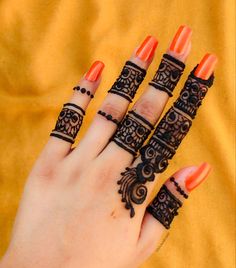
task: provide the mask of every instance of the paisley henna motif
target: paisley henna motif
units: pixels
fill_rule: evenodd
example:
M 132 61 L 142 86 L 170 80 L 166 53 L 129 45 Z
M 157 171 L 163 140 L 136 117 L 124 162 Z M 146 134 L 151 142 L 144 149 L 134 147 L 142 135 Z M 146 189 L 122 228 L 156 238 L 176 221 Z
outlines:
M 158 69 L 153 79 L 149 84 L 159 90 L 164 91 L 170 96 L 172 96 L 172 93 L 178 82 L 184 70 L 185 66 L 186 65 L 182 62 L 167 54 L 164 54 Z
M 82 125 L 83 117 L 85 114 L 84 110 L 80 107 L 75 104 L 71 103 L 68 103 L 64 104 L 63 108 L 59 115 L 56 125 L 54 129 L 49 136 L 53 136 L 64 140 L 70 143 L 74 143 L 74 141 L 81 126 Z
M 137 152 L 141 147 L 149 135 L 153 127 L 147 120 L 135 112 L 134 111 L 130 111 L 121 123 L 112 139 L 116 144 L 127 151 L 133 155 L 136 155 Z
M 132 62 L 128 61 L 127 61 L 120 75 L 112 87 L 112 88 L 107 92 L 119 95 L 124 98 L 131 102 L 135 95 L 138 88 L 142 82 L 146 74 L 146 70 L 143 69 L 137 65 Z

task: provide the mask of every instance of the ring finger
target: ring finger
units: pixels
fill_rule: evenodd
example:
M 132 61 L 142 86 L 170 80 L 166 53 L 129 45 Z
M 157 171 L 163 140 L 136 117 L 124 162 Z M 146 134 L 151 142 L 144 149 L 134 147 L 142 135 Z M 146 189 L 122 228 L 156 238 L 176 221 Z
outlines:
M 160 116 L 167 102 L 179 80 L 183 72 L 185 66 L 184 63 L 190 51 L 192 30 L 186 26 L 181 26 L 178 30 L 165 55 L 164 55 L 159 67 L 153 79 L 149 84 L 146 90 L 127 115 L 116 132 L 112 140 L 101 155 L 102 158 L 109 160 L 112 164 L 118 171 L 123 170 L 123 168 L 131 163 L 135 155 L 147 138 Z M 119 162 L 115 160 L 119 158 Z

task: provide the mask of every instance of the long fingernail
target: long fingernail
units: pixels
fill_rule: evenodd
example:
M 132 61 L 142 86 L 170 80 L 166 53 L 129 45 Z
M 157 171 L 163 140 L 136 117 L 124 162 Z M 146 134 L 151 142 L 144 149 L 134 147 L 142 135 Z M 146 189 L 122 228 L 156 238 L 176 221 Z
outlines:
M 212 74 L 218 61 L 218 58 L 213 54 L 207 53 L 203 58 L 197 67 L 194 73 L 195 75 L 196 76 L 200 78 L 205 80 L 209 79 L 209 78 Z
M 186 189 L 190 192 L 191 191 L 195 188 L 202 182 L 205 180 L 211 170 L 211 166 L 207 163 L 202 163 L 185 181 L 185 185 Z
M 152 36 L 147 36 L 146 38 L 137 50 L 136 52 L 136 56 L 143 61 L 147 61 L 151 59 L 153 56 L 156 48 L 158 44 L 158 41 Z
M 105 66 L 103 62 L 99 61 L 95 61 L 92 65 L 87 73 L 86 72 L 85 79 L 91 82 L 93 82 L 97 81 L 101 74 L 104 67 Z
M 187 49 L 188 45 L 188 44 L 190 41 L 192 33 L 192 30 L 187 26 L 181 25 L 183 26 L 180 26 L 169 48 L 172 51 L 180 54 L 184 53 L 185 49 Z

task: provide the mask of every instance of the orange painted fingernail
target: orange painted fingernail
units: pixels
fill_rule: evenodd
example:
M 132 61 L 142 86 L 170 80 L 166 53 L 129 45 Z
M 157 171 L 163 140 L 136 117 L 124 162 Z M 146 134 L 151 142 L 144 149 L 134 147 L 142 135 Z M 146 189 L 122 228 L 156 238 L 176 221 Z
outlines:
M 188 44 L 190 41 L 192 33 L 192 30 L 187 26 L 181 25 L 178 30 L 173 39 L 169 49 L 174 52 L 181 54 L 184 52 L 188 45 Z
M 209 79 L 209 78 L 212 74 L 218 61 L 218 58 L 213 54 L 207 53 L 203 58 L 197 67 L 194 73 L 194 75 L 200 78 L 205 80 Z
M 211 166 L 207 163 L 202 163 L 190 176 L 186 179 L 185 184 L 186 189 L 190 192 L 191 191 L 195 188 L 202 182 L 205 180 L 211 170 Z
M 147 36 L 146 38 L 140 46 L 136 52 L 136 56 L 142 60 L 143 61 L 147 61 L 151 59 L 154 54 L 156 48 L 158 44 L 158 41 L 152 36 Z
M 105 66 L 103 62 L 99 61 L 95 61 L 92 65 L 87 73 L 86 72 L 85 79 L 91 82 L 93 82 L 97 81 L 101 74 L 103 69 Z

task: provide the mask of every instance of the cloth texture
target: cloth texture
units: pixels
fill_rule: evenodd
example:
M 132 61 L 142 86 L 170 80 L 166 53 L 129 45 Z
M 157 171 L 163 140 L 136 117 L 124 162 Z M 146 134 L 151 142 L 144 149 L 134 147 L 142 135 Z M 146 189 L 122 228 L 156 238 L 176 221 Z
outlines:
M 169 267 L 180 268 L 233 268 L 235 264 L 234 250 L 235 246 L 235 187 L 234 182 L 235 158 L 234 149 L 235 105 L 234 101 L 235 59 L 234 45 L 235 41 L 235 2 L 231 0 L 220 1 L 210 0 L 187 1 L 135 0 L 86 0 L 1 0 L 0 8 L 0 150 L 0 255 L 3 255 L 9 242 L 14 219 L 25 182 L 34 162 L 42 149 L 55 125 L 56 120 L 63 103 L 67 102 L 80 78 L 95 60 L 102 60 L 105 64 L 102 83 L 86 114 L 79 136 L 81 138 L 85 133 L 100 104 L 135 47 L 141 43 L 147 35 L 154 35 L 159 41 L 155 58 L 137 95 L 136 100 L 153 76 L 166 49 L 179 26 L 185 24 L 193 29 L 192 50 L 187 62 L 186 68 L 172 99 L 168 103 L 165 112 L 177 97 L 189 73 L 207 51 L 214 53 L 219 57 L 214 86 L 210 89 L 188 135 L 183 142 L 169 166 L 156 184 L 159 189 L 164 180 L 181 167 L 194 164 L 198 165 L 203 161 L 207 161 L 213 166 L 213 170 L 207 180 L 200 187 L 193 191 L 172 225 L 168 239 L 159 251 L 155 253 L 141 267 L 146 268 L 165 268 Z

